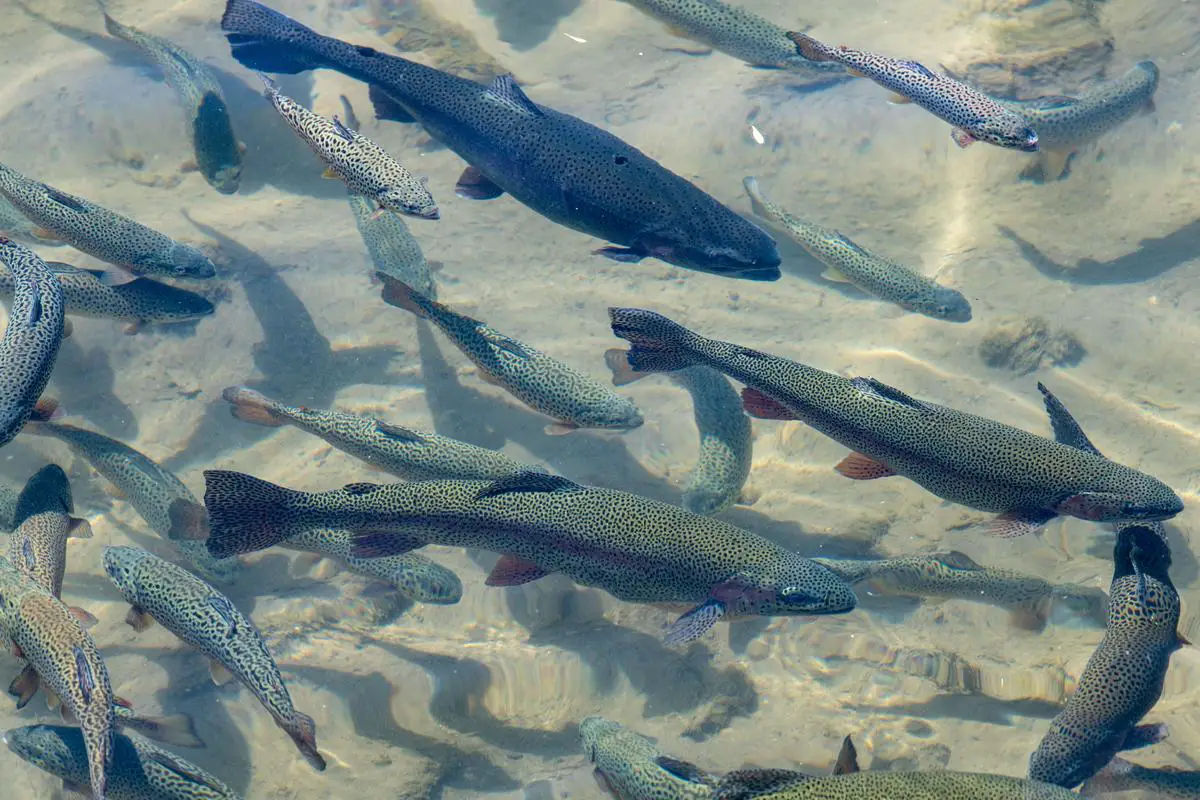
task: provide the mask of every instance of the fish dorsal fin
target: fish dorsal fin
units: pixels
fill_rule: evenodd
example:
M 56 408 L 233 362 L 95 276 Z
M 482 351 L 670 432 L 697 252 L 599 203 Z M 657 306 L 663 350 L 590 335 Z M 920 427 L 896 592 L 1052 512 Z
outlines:
M 1048 110 L 1066 108 L 1078 104 L 1079 99 L 1067 96 L 1043 96 L 1022 103 L 1025 107 L 1040 110 Z
M 711 775 L 690 762 L 668 756 L 660 756 L 655 759 L 655 763 L 665 771 L 678 778 L 687 782 L 710 786 L 714 785 L 715 781 Z
M 399 441 L 416 443 L 425 442 L 425 437 L 410 429 L 380 421 L 376 421 L 376 428 L 378 432 L 391 439 Z
M 368 494 L 382 488 L 382 485 L 364 482 L 347 484 L 343 487 L 343 491 L 352 495 L 363 495 Z
M 171 59 L 190 77 L 196 77 L 196 71 L 192 63 L 186 58 L 172 48 L 167 48 L 167 52 Z
M 883 383 L 873 378 L 856 377 L 850 381 L 853 386 L 860 391 L 877 397 L 904 405 L 919 411 L 926 412 L 931 410 L 928 404 L 914 398 L 900 390 Z
M 1076 448 L 1097 455 L 1102 455 L 1086 435 L 1079 424 L 1057 397 L 1043 384 L 1039 382 L 1036 386 L 1043 397 L 1045 409 L 1048 415 L 1056 441 L 1061 444 Z
M 504 74 L 496 77 L 487 91 L 487 95 L 520 113 L 540 117 L 545 116 L 544 112 L 526 96 L 517 83 L 512 74 Z
M 47 266 L 53 274 L 58 275 L 70 276 L 82 274 L 87 274 L 92 276 L 98 278 L 106 274 L 103 270 L 93 270 L 80 268 L 64 262 L 50 261 L 45 261 Z
M 336 115 L 332 117 L 332 122 L 336 133 L 342 138 L 349 143 L 353 143 L 355 140 L 354 132 L 351 131 Z
M 748 769 L 731 771 L 722 777 L 713 793 L 714 800 L 747 800 L 775 793 L 801 782 L 810 780 L 811 776 L 794 770 L 780 769 Z
M 897 63 L 902 66 L 912 70 L 925 77 L 930 79 L 934 79 L 938 76 L 934 73 L 926 66 L 918 62 L 910 60 L 902 60 Z
M 965 554 L 959 551 L 949 551 L 935 556 L 937 561 L 953 569 L 970 570 L 979 570 L 984 568 Z
M 43 184 L 43 188 L 50 199 L 59 204 L 79 213 L 87 213 L 88 209 L 84 201 L 67 194 L 47 185 Z
M 849 734 L 843 740 L 831 774 L 835 775 L 852 774 L 861 771 L 857 759 L 857 751 Z
M 490 483 L 476 495 L 477 501 L 506 494 L 521 493 L 548 493 L 577 491 L 583 489 L 581 485 L 562 477 L 534 471 L 524 471 L 513 475 L 498 479 Z
M 183 778 L 190 783 L 205 786 L 220 794 L 226 793 L 229 789 L 193 765 L 176 757 L 172 754 L 156 748 L 141 748 L 141 756 L 150 760 L 160 767 Z
M 848 238 L 840 232 L 834 231 L 831 236 L 831 240 L 836 242 L 847 248 L 856 254 L 870 259 L 871 255 L 859 245 Z

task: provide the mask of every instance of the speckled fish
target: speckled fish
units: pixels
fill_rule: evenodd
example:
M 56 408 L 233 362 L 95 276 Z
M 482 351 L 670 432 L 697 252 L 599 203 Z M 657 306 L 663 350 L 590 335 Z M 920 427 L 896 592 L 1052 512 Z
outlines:
M 817 62 L 837 62 L 847 67 L 852 74 L 866 77 L 894 93 L 894 100 L 900 103 L 913 102 L 953 126 L 952 137 L 958 146 L 964 148 L 977 141 L 1026 152 L 1036 152 L 1039 148 L 1039 136 L 1022 115 L 983 93 L 944 74 L 936 73 L 916 61 L 896 59 L 865 51 L 825 44 L 803 33 L 790 32 L 786 35 L 795 43 L 797 52 L 804 57 Z
M 960 551 L 880 559 L 857 560 L 814 558 L 852 586 L 866 584 L 872 592 L 884 595 L 926 598 L 952 598 L 985 603 L 1010 610 L 1014 626 L 1037 631 L 1043 630 L 1055 603 L 1066 603 L 1090 619 L 1099 618 L 1102 624 L 1108 598 L 1102 590 L 1078 586 L 1057 586 L 1037 576 L 1013 570 L 982 566 Z
M 1169 576 L 1170 553 L 1162 537 L 1146 526 L 1125 526 L 1117 534 L 1106 634 L 1082 671 L 1074 693 L 1068 697 L 1064 709 L 1051 721 L 1049 730 L 1030 759 L 1029 777 L 1069 788 L 1075 787 L 1101 770 L 1119 752 L 1162 742 L 1167 733 L 1165 724 L 1138 724 L 1160 699 L 1171 655 L 1187 642 L 1177 633 L 1181 602 Z
M 372 558 L 361 558 L 354 555 L 354 534 L 347 530 L 317 529 L 300 532 L 282 542 L 281 546 L 332 558 L 344 564 L 355 573 L 388 583 L 400 593 L 414 602 L 443 605 L 457 604 L 462 596 L 462 582 L 454 572 L 416 553 L 410 553 Z
M 1000 101 L 1003 105 L 1017 112 L 1037 131 L 1039 139 L 1040 171 L 1045 180 L 1056 180 L 1064 175 L 1071 155 L 1081 147 L 1120 125 L 1140 112 L 1153 109 L 1153 96 L 1158 86 L 1159 70 L 1153 62 L 1145 61 L 1138 63 L 1120 78 L 1102 83 L 1075 97 L 1054 96 L 1025 101 Z
M 55 437 L 66 444 L 110 482 L 157 534 L 174 542 L 195 570 L 206 578 L 223 583 L 232 583 L 237 576 L 238 559 L 213 559 L 201 541 L 208 528 L 203 506 L 177 477 L 140 452 L 107 436 L 67 424 L 38 422 L 27 426 L 26 433 Z M 185 527 L 193 530 L 187 536 L 171 534 L 173 527 Z
M 0 447 L 10 442 L 37 411 L 40 418 L 49 418 L 57 405 L 51 401 L 44 401 L 38 409 L 39 399 L 50 377 L 64 334 L 64 296 L 61 286 L 43 260 L 30 250 L 4 237 L 0 237 L 0 264 L 6 265 L 14 283 L 14 292 L 3 337 L 0 341 Z
M 108 771 L 107 800 L 240 800 L 239 796 L 219 780 L 195 765 L 138 737 L 119 734 L 114 735 L 112 762 Z M 26 762 L 61 779 L 67 791 L 88 792 L 90 779 L 84 738 L 79 728 L 54 725 L 33 725 L 6 731 L 2 737 L 10 751 Z
M 22 486 L 14 484 L 0 477 L 0 531 L 8 533 L 15 529 L 14 517 L 16 509 L 16 504 L 22 490 Z
M 56 597 L 60 597 L 65 572 L 67 543 L 68 537 L 91 538 L 91 529 L 86 520 L 71 517 L 74 509 L 70 484 L 62 468 L 50 463 L 33 475 L 27 482 L 18 500 L 14 516 L 17 528 L 9 542 L 8 560 L 22 572 Z
M 752 429 L 750 421 L 743 411 L 740 397 L 726 378 L 717 371 L 704 367 L 693 367 L 671 374 L 672 381 L 687 390 L 692 398 L 694 417 L 700 438 L 697 462 L 683 491 L 682 506 L 692 513 L 707 515 L 719 513 L 739 501 L 750 502 L 744 487 L 752 465 Z M 644 376 L 631 370 L 623 350 L 613 349 L 605 353 L 606 362 L 612 371 L 614 385 L 625 385 Z
M 211 260 L 197 248 L 174 240 L 133 220 L 83 199 L 27 177 L 0 163 L 0 192 L 32 222 L 36 225 L 40 236 L 64 242 L 81 251 L 138 275 L 160 275 L 179 278 L 204 279 L 215 277 L 216 271 Z
M 135 334 L 146 324 L 181 322 L 195 320 L 213 313 L 214 305 L 199 294 L 146 278 L 136 278 L 124 283 L 112 285 L 103 271 L 82 269 L 60 262 L 47 262 L 47 266 L 59 281 L 64 295 L 65 313 L 74 316 L 114 319 L 127 322 L 126 333 Z M 15 289 L 13 276 L 0 264 L 0 299 L 9 300 Z
M 249 0 L 228 0 L 222 23 L 235 58 L 246 67 L 265 72 L 293 74 L 314 69 L 329 68 L 369 84 L 377 118 L 416 122 L 470 164 L 455 189 L 462 196 L 486 200 L 506 193 L 551 221 L 617 245 L 596 252 L 619 261 L 635 263 L 650 256 L 686 268 L 747 280 L 778 280 L 780 259 L 773 240 L 759 228 L 624 141 L 577 118 L 532 102 L 508 74 L 485 86 L 402 58 L 323 36 L 284 15 Z
M 189 137 L 195 154 L 196 166 L 210 186 L 225 195 L 237 192 L 241 176 L 243 148 L 235 135 L 224 95 L 213 71 L 199 58 L 172 42 L 118 22 L 109 15 L 104 0 L 97 0 L 108 32 L 138 48 L 161 72 L 167 84 L 179 97 L 184 108 Z
M 1080 789 L 1080 796 L 1090 798 L 1107 797 L 1111 794 L 1133 791 L 1145 792 L 1157 800 L 1197 800 L 1200 796 L 1200 771 L 1179 769 L 1174 767 L 1148 768 L 1115 756 L 1106 767 L 1095 776 L 1087 780 Z
M 336 116 L 331 120 L 310 110 L 280 92 L 276 83 L 266 76 L 260 75 L 266 89 L 265 94 L 285 121 L 327 166 L 326 177 L 341 179 L 348 189 L 375 202 L 378 208 L 433 221 L 440 218 L 440 212 L 432 196 L 424 184 L 376 143 L 348 127 Z
M 609 309 L 614 334 L 634 343 L 626 358 L 635 371 L 673 371 L 698 364 L 708 365 L 747 385 L 742 400 L 750 416 L 775 419 L 797 419 L 855 451 L 836 466 L 839 473 L 856 481 L 903 475 L 945 500 L 1001 515 L 989 525 L 995 534 L 1011 536 L 1036 530 L 1058 515 L 1068 515 L 1095 522 L 1150 521 L 1173 518 L 1184 506 L 1172 489 L 1153 477 L 1098 456 L 992 420 L 911 397 L 873 378 L 848 378 L 734 344 L 707 339 L 654 312 L 628 308 Z
M 579 724 L 580 744 L 587 759 L 595 765 L 593 773 L 598 784 L 616 800 L 709 800 L 718 779 L 704 773 L 692 765 L 663 754 L 649 739 L 617 723 L 598 716 L 589 716 Z
M 488 480 L 538 469 L 516 461 L 502 453 L 434 434 L 420 432 L 364 416 L 284 405 L 244 386 L 227 387 L 221 396 L 230 403 L 233 417 L 254 424 L 272 427 L 290 425 L 321 438 L 341 451 L 406 480 L 419 480 L 451 478 Z
M 828 62 L 815 62 L 797 54 L 794 43 L 788 38 L 787 31 L 743 7 L 718 0 L 623 0 L 648 15 L 663 22 L 673 34 L 701 43 L 757 68 L 780 69 L 803 73 L 817 73 L 835 76 L 846 72 L 840 64 Z
M 388 485 L 354 484 L 339 490 L 312 494 L 286 489 L 250 476 L 228 471 L 206 471 L 206 500 L 211 526 L 209 551 L 218 556 L 255 551 L 278 543 L 303 531 L 327 526 L 355 532 L 355 556 L 366 557 L 400 554 L 427 544 L 480 548 L 503 554 L 486 583 L 514 587 L 560 571 L 580 585 L 599 587 L 625 602 L 697 603 L 667 630 L 667 642 L 680 645 L 699 637 L 723 617 L 845 613 L 856 607 L 855 594 L 829 571 L 758 536 L 712 518 L 695 515 L 677 507 L 619 491 L 587 487 L 545 473 L 525 473 L 493 481 L 430 481 Z
M 827 267 L 822 276 L 831 281 L 850 283 L 869 294 L 906 310 L 944 321 L 964 323 L 971 320 L 972 310 L 966 298 L 956 290 L 944 286 L 910 268 L 868 251 L 839 232 L 795 217 L 766 198 L 754 177 L 746 177 L 744 186 L 756 215 L 780 226 L 813 257 Z
M 36 235 L 36 227 L 14 206 L 2 195 L 0 195 L 0 235 L 4 235 L 29 245 L 46 246 L 60 246 L 64 243 L 43 240 Z
M 258 630 L 227 598 L 211 586 L 183 569 L 138 548 L 128 547 L 106 547 L 103 558 L 105 571 L 131 607 L 126 621 L 138 632 L 156 621 L 209 658 L 215 680 L 220 683 L 228 673 L 248 688 L 269 712 L 277 725 L 289 735 L 301 753 L 316 770 L 323 771 L 327 763 L 317 750 L 314 721 L 295 709 L 277 666 Z
M 545 429 L 551 434 L 562 434 L 581 428 L 627 430 L 640 427 L 645 420 L 632 401 L 615 393 L 595 379 L 524 343 L 506 336 L 480 321 L 453 311 L 444 305 L 421 296 L 410 287 L 383 273 L 377 273 L 384 284 L 383 301 L 434 323 L 478 368 L 480 378 L 486 382 L 501 387 L 533 409 L 556 420 Z

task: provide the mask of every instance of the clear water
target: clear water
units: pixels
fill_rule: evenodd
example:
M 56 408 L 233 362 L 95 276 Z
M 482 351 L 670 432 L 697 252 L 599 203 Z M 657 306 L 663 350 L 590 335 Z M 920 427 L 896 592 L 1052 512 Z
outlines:
M 589 254 L 604 243 L 550 223 L 508 197 L 481 203 L 453 195 L 464 162 L 413 127 L 374 121 L 363 84 L 329 71 L 284 78 L 287 93 L 329 116 L 349 97 L 368 134 L 430 183 L 443 219 L 409 225 L 432 262 L 441 300 L 606 381 L 607 306 L 653 307 L 703 333 L 849 375 L 871 375 L 923 397 L 1049 435 L 1035 381 L 1054 388 L 1106 455 L 1161 477 L 1191 504 L 1200 413 L 1195 355 L 1197 295 L 1189 291 L 1196 250 L 1197 121 L 1193 81 L 1200 24 L 1189 4 L 902 0 L 827 4 L 740 0 L 783 26 L 810 25 L 821 38 L 949 66 L 1008 96 L 1072 93 L 1149 58 L 1163 71 L 1154 113 L 1135 117 L 1077 154 L 1067 180 L 1042 184 L 1017 179 L 1031 157 L 982 145 L 960 152 L 942 122 L 912 106 L 894 106 L 867 80 L 802 92 L 787 73 L 754 70 L 723 54 L 699 55 L 633 7 L 614 0 L 448 0 L 444 2 L 276 0 L 273 6 L 322 32 L 391 52 L 396 39 L 419 60 L 484 78 L 511 69 L 535 100 L 608 129 L 746 215 L 741 178 L 754 174 L 774 201 L 962 291 L 976 311 L 965 327 L 905 314 L 819 277 L 820 266 L 778 232 L 785 276 L 776 283 L 746 283 L 674 268 L 654 260 L 624 266 Z M 191 713 L 209 748 L 181 752 L 249 798 L 600 797 L 576 738 L 578 720 L 598 712 L 658 739 L 660 749 L 719 773 L 746 764 L 827 769 L 847 732 L 871 764 L 1021 774 L 1103 632 L 1074 613 L 1056 614 L 1041 634 L 1014 629 L 1005 610 L 964 601 L 897 602 L 861 594 L 862 608 L 843 617 L 738 621 L 682 652 L 663 647 L 658 636 L 677 610 L 627 604 L 555 576 L 515 589 L 483 586 L 494 556 L 434 546 L 428 554 L 463 578 L 465 596 L 456 606 L 400 605 L 349 573 L 279 549 L 249 557 L 229 596 L 265 633 L 299 708 L 313 715 L 329 770 L 313 773 L 247 690 L 212 686 L 203 659 L 161 628 L 135 635 L 99 564 L 103 545 L 134 544 L 165 551 L 138 514 L 60 443 L 23 435 L 3 450 L 2 477 L 17 485 L 48 459 L 64 465 L 96 537 L 71 543 L 64 600 L 90 608 L 116 690 L 140 710 Z M 49 386 L 75 423 L 123 440 L 161 462 L 201 496 L 203 468 L 232 468 L 309 491 L 386 478 L 300 430 L 255 428 L 230 418 L 220 390 L 247 381 L 285 403 L 360 412 L 498 449 L 576 480 L 677 503 L 697 453 L 689 396 L 661 377 L 627 387 L 648 421 L 629 433 L 544 434 L 546 419 L 481 381 L 447 340 L 380 301 L 343 189 L 281 122 L 219 33 L 219 0 L 112 1 L 118 20 L 176 41 L 218 69 L 247 158 L 240 192 L 224 197 L 181 166 L 191 155 L 176 97 L 134 51 L 105 36 L 99 15 L 86 0 L 41 0 L 26 11 L 11 1 L 0 37 L 0 162 L 216 253 L 218 311 L 195 326 L 152 328 L 128 337 L 110 320 L 76 319 Z M 850 482 L 830 469 L 846 450 L 797 422 L 755 422 L 753 484 L 760 498 L 721 517 L 806 555 L 879 556 L 959 549 L 985 565 L 1020 569 L 1058 583 L 1108 587 L 1112 534 L 1080 520 L 1054 521 L 1043 535 L 1003 541 L 963 527 L 983 515 L 942 502 L 909 481 Z M 1151 720 L 1170 723 L 1170 740 L 1134 756 L 1140 763 L 1196 768 L 1195 651 L 1177 653 Z M 979 349 L 994 332 L 1021 331 L 1038 318 L 1078 339 L 1087 354 L 1025 374 L 984 363 Z M 1189 607 L 1197 587 L 1190 509 L 1169 524 L 1186 636 L 1196 639 Z M 58 783 L 0 748 L 6 798 L 53 797 Z M 38 700 L 21 713 L 0 702 L 0 729 L 53 719 Z M 38 248 L 44 257 L 99 269 L 103 263 L 65 248 Z

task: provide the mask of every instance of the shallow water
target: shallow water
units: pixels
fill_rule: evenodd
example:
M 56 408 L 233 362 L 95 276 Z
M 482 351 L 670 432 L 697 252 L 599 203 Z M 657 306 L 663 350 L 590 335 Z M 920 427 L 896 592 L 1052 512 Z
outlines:
M 341 114 L 345 94 L 371 137 L 427 182 L 442 209 L 440 221 L 406 220 L 436 272 L 440 300 L 607 382 L 608 306 L 652 307 L 702 333 L 847 375 L 871 375 L 915 395 L 1049 436 L 1036 381 L 1054 389 L 1105 455 L 1168 482 L 1190 507 L 1168 524 L 1186 637 L 1200 637 L 1191 609 L 1200 574 L 1190 550 L 1200 425 L 1200 374 L 1194 362 L 1200 294 L 1188 294 L 1199 246 L 1200 116 L 1194 74 L 1200 63 L 1200 19 L 1192 5 L 1165 0 L 1033 4 L 1007 0 L 848 2 L 831 5 L 739 0 L 784 27 L 804 21 L 819 38 L 945 65 L 1011 97 L 1072 93 L 1149 58 L 1162 70 L 1153 113 L 1136 116 L 1075 156 L 1067 179 L 1043 184 L 1018 179 L 1031 157 L 983 145 L 955 148 L 945 123 L 861 80 L 802 92 L 788 73 L 752 69 L 722 54 L 690 55 L 656 22 L 618 0 L 547 2 L 446 0 L 435 5 L 458 28 L 449 51 L 434 36 L 398 38 L 413 58 L 485 79 L 491 60 L 516 74 L 533 100 L 606 128 L 747 216 L 742 177 L 754 174 L 776 203 L 960 290 L 973 304 L 974 320 L 958 327 L 892 308 L 820 276 L 821 266 L 777 231 L 785 276 L 774 284 L 736 281 L 647 261 L 623 265 L 589 254 L 604 243 L 551 223 L 508 197 L 480 203 L 453 195 L 463 161 L 414 126 L 375 121 L 363 84 L 329 71 L 282 77 L 284 91 L 325 115 Z M 279 548 L 250 556 L 229 596 L 264 632 L 298 707 L 313 716 L 329 770 L 315 774 L 246 689 L 212 686 L 203 658 L 160 627 L 135 635 L 99 563 L 103 545 L 133 544 L 167 552 L 138 514 L 62 444 L 22 435 L 0 457 L 0 477 L 18 485 L 49 459 L 64 465 L 95 538 L 71 543 L 63 600 L 90 609 L 116 691 L 142 711 L 192 713 L 209 748 L 180 752 L 248 797 L 600 798 L 576 739 L 577 722 L 596 712 L 658 739 L 660 750 L 720 772 L 746 764 L 826 770 L 848 732 L 874 767 L 939 767 L 1025 776 L 1028 760 L 1104 631 L 1071 613 L 1056 614 L 1040 634 L 1013 628 L 1005 610 L 958 600 L 903 603 L 865 596 L 849 616 L 737 621 L 684 650 L 668 650 L 658 638 L 676 610 L 628 604 L 555 575 L 516 589 L 483 585 L 495 555 L 434 546 L 421 551 L 461 576 L 465 595 L 456 606 L 410 605 L 368 591 L 365 579 Z M 677 503 L 698 452 L 689 395 L 660 375 L 621 389 L 647 416 L 641 429 L 546 436 L 546 419 L 482 380 L 442 334 L 382 302 L 341 184 L 320 178 L 322 167 L 261 96 L 257 78 L 233 60 L 219 28 L 219 0 L 112 0 L 115 18 L 179 43 L 218 69 L 238 135 L 248 146 L 240 192 L 225 197 L 179 166 L 192 156 L 176 97 L 133 50 L 108 36 L 88 1 L 48 0 L 8 10 L 0 42 L 0 162 L 214 252 L 219 282 L 201 287 L 221 299 L 214 317 L 126 336 L 111 320 L 76 318 L 49 385 L 73 422 L 125 441 L 171 469 L 200 497 L 204 468 L 234 469 L 312 492 L 387 477 L 296 428 L 261 429 L 230 418 L 221 389 L 245 382 L 286 403 L 361 413 L 493 448 L 575 480 Z M 830 469 L 847 451 L 799 422 L 756 421 L 751 483 L 759 498 L 720 517 L 807 556 L 888 556 L 959 549 L 980 563 L 1106 590 L 1111 574 L 1111 532 L 1078 519 L 1055 520 L 1042 535 L 1004 540 L 964 527 L 985 515 L 943 502 L 906 479 L 851 482 Z M 414 5 L 397 0 L 275 0 L 272 6 L 327 34 L 390 51 Z M 1169 723 L 1169 741 L 1133 755 L 1140 764 L 1198 768 L 1197 650 L 1175 653 L 1162 699 L 1146 721 Z M 979 348 L 996 329 L 1017 330 L 1031 317 L 1078 338 L 1085 356 L 1023 374 L 985 364 Z M 7 798 L 53 797 L 57 782 L 0 748 Z M 39 700 L 21 712 L 0 701 L 0 730 L 52 718 Z M 103 263 L 65 247 L 37 248 L 44 257 L 98 270 Z M 1057 14 L 1053 47 L 1035 33 Z

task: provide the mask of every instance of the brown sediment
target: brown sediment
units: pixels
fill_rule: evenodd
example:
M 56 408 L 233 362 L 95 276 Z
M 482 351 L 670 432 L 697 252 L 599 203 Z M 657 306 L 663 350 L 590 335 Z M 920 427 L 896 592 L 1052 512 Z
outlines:
M 467 29 L 442 17 L 436 10 L 436 4 L 428 0 L 369 0 L 368 4 L 372 17 L 371 23 L 376 32 L 401 53 L 423 53 L 425 62 L 434 67 L 471 80 L 487 82 L 509 71 L 481 48 Z

